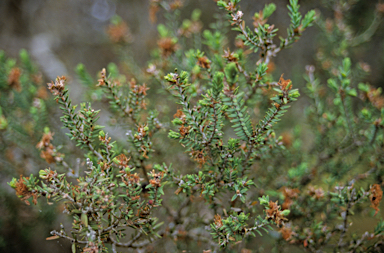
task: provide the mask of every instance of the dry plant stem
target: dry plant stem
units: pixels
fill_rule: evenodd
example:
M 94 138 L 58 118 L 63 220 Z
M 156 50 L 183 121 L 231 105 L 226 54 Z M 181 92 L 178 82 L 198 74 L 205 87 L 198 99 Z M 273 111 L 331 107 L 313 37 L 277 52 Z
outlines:
M 354 246 L 349 252 L 356 252 L 356 250 L 357 250 L 359 246 L 363 244 L 365 240 L 368 240 L 372 238 L 373 236 L 373 234 L 370 234 L 368 231 L 366 232 L 362 235 L 360 239 L 357 240 L 355 245 Z
M 112 222 L 114 223 L 110 226 L 102 230 L 102 233 L 110 231 L 117 227 L 122 218 L 123 217 L 118 217 L 120 218 L 115 217 L 117 218 L 115 221 Z M 114 217 L 116 216 L 112 216 L 113 217 Z
M 149 241 L 145 241 L 140 244 L 138 244 L 134 245 L 135 242 L 142 236 L 142 232 L 139 232 L 137 235 L 128 242 L 126 243 L 122 243 L 117 241 L 111 236 L 110 238 L 111 240 L 115 246 L 129 248 L 139 248 L 144 246 L 151 242 Z
M 341 232 L 338 243 L 338 248 L 342 248 L 344 245 L 343 239 L 347 231 L 349 226 L 348 222 L 348 218 L 350 210 L 353 204 L 352 203 L 353 200 L 352 200 L 355 194 L 355 190 L 353 189 L 351 193 L 351 195 L 349 199 L 348 200 L 347 209 L 346 207 L 345 213 L 343 219 L 342 231 Z
M 105 147 L 106 155 L 106 159 L 108 164 L 110 164 L 110 161 L 111 155 L 109 151 L 108 145 L 105 145 L 106 149 Z
M 55 230 L 51 231 L 51 234 L 54 235 L 67 239 L 73 243 L 86 244 L 88 243 L 88 241 L 84 241 L 78 240 L 69 236 L 66 235 L 61 232 L 56 232 L 58 231 Z
M 367 197 L 369 194 L 369 192 L 366 193 L 362 195 L 358 198 L 354 195 L 356 195 L 356 190 L 357 189 L 353 188 L 350 195 L 348 199 L 348 203 L 346 208 L 344 217 L 343 218 L 343 223 L 342 225 L 340 237 L 338 243 L 338 248 L 340 249 L 345 246 L 346 243 L 343 242 L 343 240 L 348 230 L 349 226 L 348 221 L 348 217 L 350 213 L 351 208 L 362 199 Z M 348 184 L 349 185 L 353 185 L 355 180 L 356 179 L 352 179 Z M 373 173 L 371 172 L 375 171 L 373 167 L 368 173 Z

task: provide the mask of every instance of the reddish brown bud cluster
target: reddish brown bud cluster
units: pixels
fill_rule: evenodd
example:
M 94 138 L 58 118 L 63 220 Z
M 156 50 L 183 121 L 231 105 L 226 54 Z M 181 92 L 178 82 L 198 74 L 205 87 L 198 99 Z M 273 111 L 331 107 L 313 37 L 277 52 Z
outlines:
M 177 112 L 173 115 L 174 118 L 178 118 L 182 119 L 185 118 L 185 115 L 182 110 L 178 109 L 177 108 Z
M 130 158 L 128 158 L 124 155 L 126 154 L 121 154 L 117 156 L 116 157 L 117 161 L 118 159 L 118 164 L 119 168 L 123 168 L 127 167 L 130 160 Z
M 61 95 L 65 88 L 64 83 L 65 85 L 66 79 L 67 78 L 63 76 L 61 77 L 57 77 L 54 84 L 53 82 L 47 84 L 48 86 L 48 88 L 54 96 Z
M 296 188 L 297 189 L 286 188 L 288 187 L 283 187 L 282 190 L 283 194 L 285 198 L 285 200 L 283 204 L 282 205 L 282 209 L 289 209 L 293 202 L 293 199 L 296 199 L 298 197 L 298 193 L 300 193 L 300 190 Z
M 269 204 L 269 209 L 266 210 L 266 218 L 273 221 L 279 226 L 280 226 L 285 222 L 283 221 L 287 220 L 283 215 L 280 210 L 280 206 L 277 204 L 277 200 L 276 202 L 270 201 Z
M 174 53 L 176 51 L 177 47 L 177 43 L 173 39 L 169 37 L 164 37 L 166 38 L 161 38 L 157 43 L 161 51 L 161 53 L 163 57 L 167 57 Z
M 232 21 L 231 25 L 237 24 L 239 24 L 243 21 L 242 19 L 243 13 L 242 11 L 238 11 L 234 14 L 231 14 L 232 19 L 233 23 Z
M 107 32 L 112 42 L 118 43 L 120 42 L 127 43 L 132 42 L 133 38 L 129 28 L 125 22 L 122 21 L 117 24 L 113 24 L 109 26 Z
M 223 224 L 221 216 L 219 214 L 215 214 L 217 215 L 214 215 L 214 222 L 217 228 L 219 228 L 223 226 Z
M 221 56 L 223 57 L 229 61 L 230 62 L 236 62 L 238 61 L 238 57 L 232 52 L 231 52 L 229 48 L 226 50 L 224 50 L 224 55 Z
M 288 241 L 293 237 L 291 236 L 295 233 L 293 233 L 291 228 L 286 226 L 283 226 L 280 230 L 281 235 L 282 233 L 282 238 L 287 241 Z
M 370 195 L 371 207 L 372 207 L 376 210 L 375 215 L 377 214 L 379 210 L 379 206 L 382 198 L 383 192 L 380 185 L 379 184 L 375 184 L 371 186 L 370 191 Z
M 31 204 L 26 200 L 29 199 L 31 197 L 33 197 L 33 202 L 36 206 L 37 202 L 37 197 L 38 197 L 36 193 L 32 193 L 24 183 L 25 181 L 21 175 L 20 174 L 20 179 L 17 181 L 15 191 L 16 189 L 16 195 L 20 197 L 23 202 L 24 200 L 27 205 Z M 28 180 L 28 177 L 27 178 Z
M 42 138 L 35 147 L 42 151 L 40 153 L 41 158 L 45 159 L 47 163 L 61 162 L 63 160 L 62 155 L 61 153 L 56 152 L 56 147 L 51 144 L 51 140 L 53 140 L 53 133 L 49 132 L 48 133 L 44 133 Z
M 199 164 L 200 167 L 202 167 L 202 166 L 206 161 L 206 155 L 205 155 L 203 150 L 195 150 L 191 152 L 191 155 L 195 161 Z
M 140 176 L 136 173 L 132 174 L 133 173 L 126 173 L 122 175 L 122 180 L 126 186 L 135 185 L 139 184 L 141 180 Z M 124 171 L 120 171 L 120 173 L 124 173 Z
M 236 9 L 236 5 L 234 3 L 230 2 L 229 2 L 225 8 L 226 10 L 231 11 L 235 11 Z
M 99 140 L 102 142 L 108 147 L 109 144 L 111 140 L 111 137 L 108 137 L 108 134 L 103 135 L 105 136 L 99 136 Z
M 278 84 L 280 87 L 282 91 L 287 91 L 291 89 L 292 89 L 291 80 L 289 79 L 285 80 L 283 77 L 283 74 L 282 74 L 279 80 Z
M 102 78 L 98 79 L 98 83 L 97 86 L 102 86 L 107 84 L 106 79 L 106 70 L 104 67 L 100 73 L 100 77 Z
M 15 67 L 16 68 L 12 68 L 9 74 L 8 79 L 7 81 L 9 86 L 14 89 L 18 92 L 22 91 L 21 90 L 21 85 L 20 81 L 21 71 L 19 68 Z
M 267 21 L 267 19 L 264 19 L 263 15 L 263 11 L 261 9 L 257 15 L 256 13 L 254 17 L 253 18 L 254 22 L 253 20 L 253 26 L 256 28 L 260 27 L 258 26 L 263 26 Z
M 181 9 L 179 8 L 183 7 L 183 1 L 181 0 L 175 0 L 171 3 L 169 4 L 171 5 L 169 5 L 171 9 L 172 10 Z
M 151 174 L 152 175 L 152 179 L 149 180 L 149 183 L 154 187 L 159 187 L 161 186 L 161 182 L 163 178 L 164 174 L 164 172 L 161 172 L 155 173 L 154 169 Z
M 366 94 L 366 95 L 368 99 L 372 104 L 374 106 L 379 110 L 384 107 L 384 97 L 381 96 L 381 91 L 380 89 L 376 89 L 372 87 L 370 87 L 370 89 Z
M 313 197 L 317 200 L 318 200 L 324 197 L 324 192 L 322 188 L 321 187 L 317 188 L 317 189 L 312 186 L 310 186 L 308 190 L 308 194 L 312 197 Z
M 201 57 L 199 57 L 198 60 L 197 64 L 201 67 L 206 69 L 210 69 L 211 67 L 211 61 L 205 56 Z
M 182 35 L 188 38 L 190 38 L 192 34 L 196 34 L 200 32 L 203 27 L 203 24 L 199 21 L 192 21 L 191 24 L 186 27 L 183 27 L 178 30 L 178 34 Z

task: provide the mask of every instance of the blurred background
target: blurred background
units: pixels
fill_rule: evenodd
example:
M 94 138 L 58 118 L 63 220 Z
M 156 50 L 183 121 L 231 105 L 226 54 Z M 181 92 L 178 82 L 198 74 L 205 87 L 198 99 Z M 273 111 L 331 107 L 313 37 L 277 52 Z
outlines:
M 128 24 L 132 37 L 131 50 L 133 58 L 143 70 L 147 67 L 146 63 L 150 58 L 150 52 L 157 46 L 157 24 L 151 23 L 149 16 L 150 0 L 0 0 L 0 50 L 4 50 L 7 56 L 17 58 L 21 49 L 26 49 L 43 74 L 44 83 L 63 75 L 69 77 L 70 93 L 75 104 L 84 101 L 84 88 L 76 78 L 75 66 L 82 62 L 93 76 L 110 62 L 118 62 L 120 56 L 106 32 L 111 19 L 116 13 Z M 60 206 L 27 206 L 16 197 L 13 190 L 5 184 L 18 173 L 9 173 L 9 166 L 0 160 L 1 185 L 0 202 L 0 252 L 69 252 L 70 244 L 64 240 L 46 241 L 50 230 L 58 228 L 60 222 L 68 222 L 67 218 L 55 215 L 60 210 Z M 316 64 L 315 57 L 319 43 L 319 27 L 315 26 L 304 32 L 301 39 L 290 48 L 281 52 L 273 61 L 278 69 L 277 73 L 285 73 L 284 77 L 292 79 L 296 87 L 304 87 L 305 83 L 303 76 L 305 65 Z M 354 49 L 351 55 L 352 62 L 366 62 L 370 67 L 370 74 L 365 81 L 377 87 L 383 87 L 384 75 L 382 70 L 384 66 L 384 24 L 380 24 L 376 33 L 369 41 Z M 273 2 L 277 5 L 277 9 L 268 22 L 284 28 L 289 21 L 286 9 L 288 0 L 261 1 L 251 0 L 242 0 L 241 5 L 245 15 L 250 17 L 263 8 L 266 3 Z M 358 33 L 365 30 L 371 22 L 378 1 L 361 1 L 350 9 L 351 15 L 350 23 Z M 214 21 L 213 13 L 218 12 L 215 2 L 211 0 L 186 0 L 182 12 L 182 16 L 190 17 L 191 10 L 198 8 L 202 11 L 201 19 L 206 30 L 209 24 Z M 333 16 L 332 12 L 324 8 L 323 1 L 301 0 L 300 2 L 302 14 L 311 9 L 316 9 L 324 19 Z M 157 15 L 159 23 L 163 20 L 161 11 Z M 282 36 L 286 36 L 286 30 L 282 28 L 279 32 Z M 295 106 L 298 115 L 303 111 L 299 106 Z M 305 102 L 301 102 L 300 106 L 305 106 Z

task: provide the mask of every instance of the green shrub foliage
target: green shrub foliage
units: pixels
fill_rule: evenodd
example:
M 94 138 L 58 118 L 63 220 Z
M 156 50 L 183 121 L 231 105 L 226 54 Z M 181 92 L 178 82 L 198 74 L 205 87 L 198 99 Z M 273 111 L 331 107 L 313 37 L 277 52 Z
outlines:
M 83 150 L 86 162 L 79 172 L 72 170 L 62 154 L 54 151 L 51 132 L 46 131 L 38 145 L 46 160 L 60 164 L 71 170 L 68 174 L 49 168 L 40 170 L 39 176 L 15 178 L 9 183 L 23 200 L 45 197 L 48 202 L 61 201 L 65 207 L 65 213 L 72 217 L 72 226 L 53 230 L 49 239 L 66 238 L 72 243 L 72 252 L 117 252 L 120 248 L 165 250 L 172 241 L 176 251 L 198 246 L 205 252 L 248 252 L 249 248 L 258 249 L 265 247 L 281 252 L 288 245 L 312 252 L 334 251 L 341 252 L 356 252 L 379 251 L 382 243 L 383 221 L 365 232 L 351 229 L 352 215 L 378 214 L 382 191 L 384 101 L 380 90 L 362 82 L 369 68 L 362 63 L 356 65 L 349 57 L 350 50 L 369 39 L 377 28 L 383 7 L 379 4 L 372 24 L 363 35 L 354 36 L 343 15 L 349 1 L 332 1 L 337 17 L 326 22 L 312 10 L 302 15 L 297 0 L 290 0 L 287 7 L 290 20 L 285 37 L 276 38 L 279 29 L 267 21 L 277 7 L 270 3 L 253 16 L 254 24 L 248 25 L 239 0 L 216 1 L 221 15 L 209 30 L 202 31 L 201 11 L 194 10 L 190 19 L 181 20 L 181 1 L 152 1 L 150 5 L 151 19 L 155 20 L 157 10 L 164 9 L 166 22 L 158 26 L 159 38 L 145 74 L 126 53 L 131 39 L 125 24 L 119 16 L 112 19 L 109 34 L 123 58 L 122 66 L 111 64 L 99 73 L 97 84 L 81 63 L 76 69 L 79 79 L 87 87 L 89 103 L 75 105 L 71 102 L 65 77 L 60 77 L 47 85 L 62 112 L 61 121 L 71 139 Z M 318 74 L 315 66 L 307 66 L 305 78 L 308 84 L 301 92 L 306 94 L 305 122 L 292 120 L 296 125 L 290 129 L 284 114 L 295 115 L 293 109 L 300 94 L 296 84 L 287 78 L 292 74 L 274 73 L 273 57 L 294 44 L 316 20 L 326 38 L 317 55 L 323 73 Z M 111 123 L 119 125 L 126 131 L 125 140 L 113 136 L 111 128 L 98 125 L 99 111 L 93 108 L 90 102 L 102 102 L 108 100 L 110 107 Z M 164 100 L 156 106 L 148 102 L 155 89 Z M 236 33 L 236 47 L 231 49 L 228 44 L 230 32 L 229 27 Z M 0 129 L 7 126 L 7 120 L 0 113 Z M 119 69 L 127 68 L 127 75 L 120 74 Z M 287 125 L 285 133 L 279 129 Z M 258 238 L 272 231 L 268 237 Z M 372 223 L 376 218 L 366 217 Z

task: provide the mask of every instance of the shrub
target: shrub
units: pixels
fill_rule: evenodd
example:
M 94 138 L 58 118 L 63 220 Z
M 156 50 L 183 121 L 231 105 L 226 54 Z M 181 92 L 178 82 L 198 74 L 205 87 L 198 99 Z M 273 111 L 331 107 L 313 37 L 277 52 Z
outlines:
M 41 225 L 46 226 L 53 221 L 55 216 L 53 208 L 43 204 L 39 213 L 36 209 L 26 209 L 25 204 L 19 201 L 15 201 L 14 195 L 4 181 L 8 178 L 17 176 L 23 174 L 33 173 L 46 166 L 46 163 L 41 159 L 38 151 L 35 147 L 42 135 L 41 126 L 49 126 L 49 106 L 53 103 L 48 99 L 49 93 L 44 84 L 42 74 L 38 72 L 37 68 L 32 62 L 26 50 L 21 50 L 19 56 L 19 60 L 8 57 L 4 51 L 0 51 L 0 143 L 1 141 L 0 162 L 1 166 L 0 175 L 4 183 L 0 187 L 0 200 L 2 204 L 0 208 L 1 215 L 0 220 L 0 251 L 9 252 L 14 252 L 18 250 L 23 250 L 21 245 L 27 245 L 30 243 L 32 231 Z
M 314 66 L 306 66 L 308 86 L 304 89 L 311 101 L 305 112 L 308 122 L 295 121 L 293 133 L 288 130 L 280 136 L 276 135 L 277 123 L 300 96 L 292 81 L 280 74 L 274 76 L 272 60 L 280 51 L 294 44 L 317 17 L 314 10 L 302 15 L 297 0 L 290 0 L 287 11 L 290 18 L 286 37 L 276 44 L 277 27 L 267 23 L 277 6 L 270 4 L 254 15 L 253 29 L 245 24 L 238 0 L 216 1 L 237 33 L 236 48 L 230 50 L 227 43 L 229 39 L 228 26 L 219 18 L 212 28 L 201 33 L 200 11 L 194 10 L 190 19 L 179 22 L 181 1 L 170 2 L 154 0 L 151 4 L 151 18 L 155 20 L 157 10 L 163 8 L 166 12 L 167 23 L 158 25 L 159 36 L 158 49 L 153 52 L 145 76 L 131 59 L 124 59 L 131 79 L 119 73 L 117 65 L 111 64 L 100 72 L 97 86 L 82 64 L 77 67 L 78 76 L 88 88 L 89 98 L 93 102 L 108 100 L 111 108 L 111 123 L 121 125 L 126 132 L 127 143 L 119 139 L 115 142 L 97 121 L 101 110 L 95 110 L 89 102 L 74 106 L 69 97 L 65 77 L 60 77 L 47 85 L 63 113 L 61 120 L 67 134 L 84 152 L 86 163 L 79 173 L 68 165 L 52 143 L 52 133 L 47 130 L 38 145 L 43 157 L 69 169 L 67 174 L 50 168 L 40 171 L 38 176 L 14 178 L 9 184 L 23 200 L 31 199 L 35 203 L 42 195 L 49 201 L 63 201 L 66 212 L 73 220 L 71 228 L 65 227 L 52 231 L 49 240 L 67 238 L 72 244 L 72 251 L 101 252 L 122 248 L 167 250 L 167 242 L 173 241 L 178 249 L 190 249 L 198 244 L 205 252 L 239 250 L 247 252 L 247 248 L 272 244 L 275 250 L 281 250 L 288 245 L 313 252 L 330 251 L 379 251 L 382 241 L 383 222 L 378 222 L 375 228 L 366 232 L 350 231 L 351 217 L 357 213 L 364 214 L 371 210 L 377 214 L 382 194 L 381 185 L 383 157 L 383 99 L 380 94 L 381 90 L 360 81 L 368 70 L 364 64 L 353 67 L 347 50 L 370 38 L 381 17 L 381 5 L 377 6 L 376 17 L 364 36 L 353 37 L 344 19 L 347 3 L 335 1 L 336 21 L 318 22 L 329 39 L 341 43 L 329 43 L 318 55 L 324 73 L 318 78 Z M 114 17 L 108 33 L 123 51 L 131 39 L 127 27 L 120 18 Z M 150 87 L 161 86 L 167 101 L 158 101 L 157 110 L 147 111 L 149 91 L 146 83 L 150 83 Z M 256 246 L 252 238 L 276 230 L 280 233 L 272 233 L 273 243 L 263 240 Z M 327 79 L 328 88 L 323 85 L 323 77 Z M 174 120 L 167 120 L 172 113 Z M 172 106 L 171 100 L 180 106 Z

